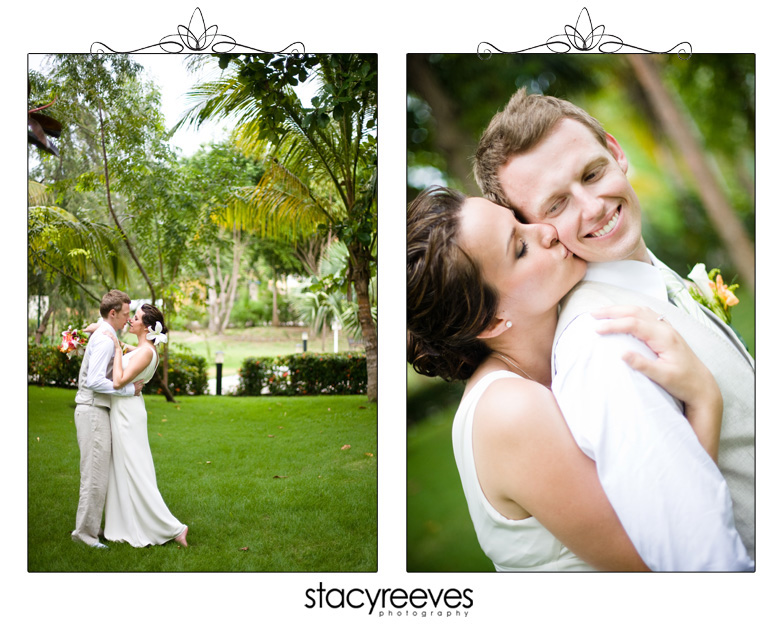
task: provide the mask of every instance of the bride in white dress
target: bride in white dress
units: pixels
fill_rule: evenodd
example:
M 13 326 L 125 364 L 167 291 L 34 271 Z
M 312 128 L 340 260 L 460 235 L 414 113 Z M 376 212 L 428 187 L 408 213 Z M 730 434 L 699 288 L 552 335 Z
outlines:
M 171 514 L 158 489 L 154 465 L 149 443 L 147 427 L 147 414 L 143 397 L 115 397 L 112 402 L 110 415 L 112 438 L 112 459 L 105 510 L 105 538 L 110 541 L 127 542 L 135 547 L 164 544 L 172 539 L 184 547 L 188 547 L 186 539 L 188 528 Z M 117 335 L 110 334 L 116 344 L 112 375 L 115 388 L 120 388 L 128 382 L 143 379 L 145 383 L 151 379 L 158 365 L 157 343 L 166 341 L 166 329 L 161 312 L 153 305 L 143 304 L 129 322 L 129 329 L 138 339 L 137 346 L 124 356 Z

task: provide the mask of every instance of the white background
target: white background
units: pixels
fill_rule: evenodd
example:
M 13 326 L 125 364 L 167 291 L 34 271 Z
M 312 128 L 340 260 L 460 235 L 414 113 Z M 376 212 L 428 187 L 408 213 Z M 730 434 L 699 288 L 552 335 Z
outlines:
M 417 2 L 402 0 L 393 3 L 299 0 L 292 2 L 58 2 L 46 1 L 6 4 L 2 67 L 5 86 L 1 106 L 4 243 L 2 250 L 5 296 L 2 303 L 4 404 L 0 459 L 3 476 L 0 619 L 7 624 L 88 623 L 94 625 L 258 625 L 280 622 L 352 625 L 370 620 L 378 624 L 489 625 L 502 622 L 607 625 L 775 624 L 781 620 L 782 562 L 782 423 L 780 367 L 781 333 L 772 326 L 782 312 L 782 289 L 778 284 L 782 229 L 782 82 L 780 21 L 784 12 L 769 1 L 688 3 L 664 0 L 653 3 L 607 2 Z M 26 104 L 26 53 L 88 52 L 93 42 L 100 41 L 119 51 L 153 44 L 187 24 L 198 5 L 207 24 L 249 46 L 276 52 L 299 40 L 309 52 L 375 52 L 379 54 L 380 144 L 379 223 L 380 242 L 379 371 L 379 572 L 371 574 L 31 574 L 26 571 L 27 528 L 25 330 L 26 147 L 22 121 Z M 640 48 L 666 50 L 685 40 L 692 44 L 694 52 L 739 52 L 757 54 L 757 484 L 757 572 L 753 574 L 519 574 L 466 574 L 408 575 L 405 571 L 405 315 L 404 311 L 405 107 L 405 53 L 410 52 L 474 52 L 484 40 L 505 51 L 538 45 L 574 23 L 586 3 L 594 24 Z M 364 610 L 305 610 L 305 591 L 322 583 L 327 588 L 368 588 L 373 595 L 380 588 L 472 588 L 474 603 L 467 618 L 370 618 Z

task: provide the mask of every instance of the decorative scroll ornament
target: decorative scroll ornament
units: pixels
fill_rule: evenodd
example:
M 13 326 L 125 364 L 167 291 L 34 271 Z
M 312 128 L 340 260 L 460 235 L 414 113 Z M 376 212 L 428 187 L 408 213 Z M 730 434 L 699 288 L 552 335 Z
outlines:
M 477 53 L 480 58 L 487 59 L 495 52 L 506 54 L 512 54 L 528 52 L 540 48 L 546 48 L 555 53 L 567 53 L 573 50 L 584 53 L 596 50 L 602 53 L 628 52 L 633 51 L 649 53 L 670 53 L 677 50 L 678 56 L 683 59 L 688 59 L 692 53 L 692 45 L 687 42 L 681 42 L 668 50 L 658 51 L 649 50 L 624 43 L 619 36 L 606 33 L 604 24 L 594 28 L 587 8 L 583 8 L 574 26 L 565 25 L 563 34 L 558 34 L 551 37 L 544 43 L 516 51 L 503 51 L 488 42 L 481 42 L 477 48 Z
M 233 37 L 218 33 L 217 25 L 206 27 L 201 10 L 196 8 L 187 27 L 183 25 L 177 26 L 178 33 L 163 37 L 158 43 L 131 50 L 118 51 L 101 42 L 94 42 L 89 50 L 93 53 L 136 53 L 144 51 L 153 51 L 171 53 L 179 53 L 186 49 L 192 52 L 200 52 L 223 53 L 246 51 L 265 53 L 271 53 L 238 43 Z M 301 54 L 305 52 L 303 43 L 295 42 L 277 53 L 288 53 Z

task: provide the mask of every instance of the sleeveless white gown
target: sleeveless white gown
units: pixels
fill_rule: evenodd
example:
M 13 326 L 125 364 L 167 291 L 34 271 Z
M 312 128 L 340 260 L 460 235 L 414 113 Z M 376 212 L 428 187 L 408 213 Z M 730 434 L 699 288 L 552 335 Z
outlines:
M 595 570 L 575 555 L 547 530 L 539 521 L 532 517 L 520 520 L 509 519 L 497 511 L 484 495 L 477 475 L 473 453 L 473 425 L 475 409 L 482 395 L 493 382 L 505 378 L 522 378 L 515 374 L 507 371 L 495 371 L 486 375 L 463 397 L 455 416 L 452 433 L 455 458 L 470 513 L 480 546 L 498 571 L 588 571 Z
M 128 543 L 135 547 L 162 544 L 180 535 L 186 527 L 171 514 L 158 489 L 147 429 L 147 413 L 142 395 L 124 397 L 113 395 L 110 416 L 112 440 L 112 459 L 109 472 L 109 484 L 106 498 L 104 535 L 107 540 Z M 151 350 L 155 353 L 150 363 L 137 378 L 146 382 L 151 379 L 158 365 L 158 353 L 149 347 L 136 350 Z M 135 351 L 123 356 L 123 368 L 126 368 Z

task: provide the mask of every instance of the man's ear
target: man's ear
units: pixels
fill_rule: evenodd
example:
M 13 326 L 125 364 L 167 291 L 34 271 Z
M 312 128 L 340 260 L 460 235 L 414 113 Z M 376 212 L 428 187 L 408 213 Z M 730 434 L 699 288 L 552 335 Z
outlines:
M 607 133 L 606 134 L 608 149 L 618 163 L 624 173 L 626 173 L 628 169 L 628 162 L 624 152 L 619 143 L 611 134 Z
M 483 331 L 477 335 L 477 339 L 489 339 L 497 337 L 507 330 L 511 325 L 507 326 L 508 321 L 500 318 L 495 318 L 491 324 Z

